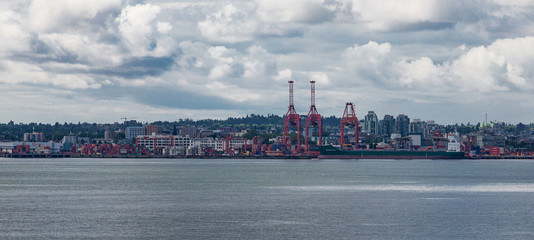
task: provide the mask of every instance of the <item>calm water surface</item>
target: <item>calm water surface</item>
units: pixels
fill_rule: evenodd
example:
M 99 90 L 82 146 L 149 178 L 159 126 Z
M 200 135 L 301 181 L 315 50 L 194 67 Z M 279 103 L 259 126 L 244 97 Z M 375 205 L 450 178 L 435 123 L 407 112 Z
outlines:
M 161 159 L 0 159 L 0 239 L 422 239 L 534 239 L 534 161 L 495 160 L 459 161 L 403 160 L 328 160 L 193 160 Z

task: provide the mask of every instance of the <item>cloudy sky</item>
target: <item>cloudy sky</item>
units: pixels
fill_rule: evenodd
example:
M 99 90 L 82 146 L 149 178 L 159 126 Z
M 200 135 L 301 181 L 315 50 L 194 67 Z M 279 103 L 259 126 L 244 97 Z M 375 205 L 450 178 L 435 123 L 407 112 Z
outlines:
M 295 80 L 295 108 L 301 114 L 307 114 L 310 103 L 309 80 L 316 80 L 316 107 L 322 115 L 342 115 L 346 102 L 354 102 L 360 119 L 371 109 L 380 116 L 406 114 L 412 119 L 433 120 L 441 124 L 482 122 L 487 112 L 489 120 L 530 123 L 534 120 L 534 0 L 451 1 L 447 0 L 291 0 L 208 1 L 132 0 L 24 0 L 0 2 L 0 122 L 118 122 L 124 117 L 145 121 L 236 117 L 248 114 L 286 114 L 288 103 L 288 80 Z

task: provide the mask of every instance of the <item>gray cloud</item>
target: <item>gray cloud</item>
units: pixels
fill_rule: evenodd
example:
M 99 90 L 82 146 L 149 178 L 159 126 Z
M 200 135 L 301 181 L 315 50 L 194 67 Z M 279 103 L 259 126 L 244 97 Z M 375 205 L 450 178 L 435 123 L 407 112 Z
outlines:
M 401 24 L 393 27 L 396 31 L 407 31 L 409 32 L 427 30 L 434 30 L 450 29 L 454 28 L 455 23 L 447 22 L 434 22 L 424 21 L 422 22 L 418 22 L 410 24 L 404 24 L 406 25 Z
M 145 119 L 160 117 L 174 117 L 177 111 L 192 118 L 219 117 L 251 113 L 285 113 L 287 102 L 287 79 L 295 79 L 298 109 L 306 112 L 309 101 L 309 79 L 317 80 L 318 107 L 324 115 L 340 114 L 346 101 L 355 101 L 361 114 L 373 109 L 386 114 L 406 113 L 416 118 L 474 121 L 478 112 L 488 108 L 483 103 L 491 102 L 494 117 L 504 120 L 528 122 L 534 114 L 504 107 L 514 96 L 525 102 L 531 102 L 534 88 L 534 73 L 530 64 L 534 61 L 534 5 L 526 1 L 480 1 L 464 2 L 433 0 L 396 1 L 330 0 L 299 0 L 289 3 L 281 0 L 231 1 L 184 1 L 150 0 L 145 1 L 97 0 L 82 4 L 76 1 L 30 0 L 0 6 L 0 88 L 6 93 L 1 100 L 8 101 L 16 92 L 23 95 L 18 106 L 35 102 L 34 96 L 42 98 L 47 94 L 49 107 L 9 109 L 2 110 L 0 121 L 25 121 L 33 112 L 70 111 L 56 114 L 64 118 L 57 121 L 82 121 L 93 118 L 88 114 L 111 109 L 115 112 L 130 112 Z M 455 117 L 443 114 L 456 109 Z M 105 116 L 99 121 L 108 121 Z
M 127 60 L 122 64 L 116 67 L 100 69 L 96 69 L 90 73 L 109 76 L 116 76 L 126 78 L 141 78 L 147 76 L 158 76 L 168 71 L 172 68 L 175 63 L 175 57 L 174 56 L 170 57 L 152 57 L 132 58 Z
M 175 91 L 170 89 L 152 88 L 145 88 L 144 90 L 136 89 L 131 93 L 136 93 L 131 97 L 138 101 L 153 106 L 163 106 L 172 108 L 189 109 L 196 109 L 211 110 L 215 109 L 222 110 L 232 110 L 251 109 L 246 104 L 236 103 L 222 98 L 180 91 Z

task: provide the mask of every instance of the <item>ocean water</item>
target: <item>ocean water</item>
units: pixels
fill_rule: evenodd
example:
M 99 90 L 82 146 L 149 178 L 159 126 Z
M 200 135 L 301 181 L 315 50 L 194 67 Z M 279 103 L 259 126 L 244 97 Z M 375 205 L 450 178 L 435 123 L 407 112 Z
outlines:
M 326 160 L 289 160 L 145 159 L 0 159 L 0 239 L 534 239 L 534 161 L 500 160 Z

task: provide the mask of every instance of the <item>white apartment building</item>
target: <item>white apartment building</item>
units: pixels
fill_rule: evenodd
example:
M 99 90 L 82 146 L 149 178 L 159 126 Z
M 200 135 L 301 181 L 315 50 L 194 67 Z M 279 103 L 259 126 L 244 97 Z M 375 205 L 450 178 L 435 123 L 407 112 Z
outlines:
M 147 147 L 149 150 L 153 150 L 157 148 L 162 148 L 170 146 L 174 146 L 174 138 L 173 136 L 163 135 L 157 135 L 153 134 L 155 135 L 147 135 L 137 136 L 136 139 L 136 144 Z
M 192 146 L 192 141 L 191 137 L 187 136 L 183 136 L 177 135 L 179 136 L 173 136 L 174 138 L 174 146 L 180 147 L 184 147 L 186 149 Z
M 166 149 L 165 153 L 171 155 L 188 150 L 196 150 L 192 152 L 199 152 L 203 149 L 210 148 L 216 151 L 222 152 L 226 149 L 226 145 L 229 144 L 230 149 L 233 150 L 241 149 L 246 144 L 252 144 L 251 140 L 235 138 L 228 141 L 221 139 L 216 139 L 207 137 L 203 138 L 192 138 L 188 136 L 158 135 L 142 135 L 136 137 L 136 144 L 146 147 L 150 150 L 159 149 Z
M 223 151 L 223 140 L 210 138 L 196 138 L 198 139 L 194 139 L 193 142 L 192 146 L 195 147 L 199 147 L 202 149 L 209 148 L 213 149 L 217 151 Z

